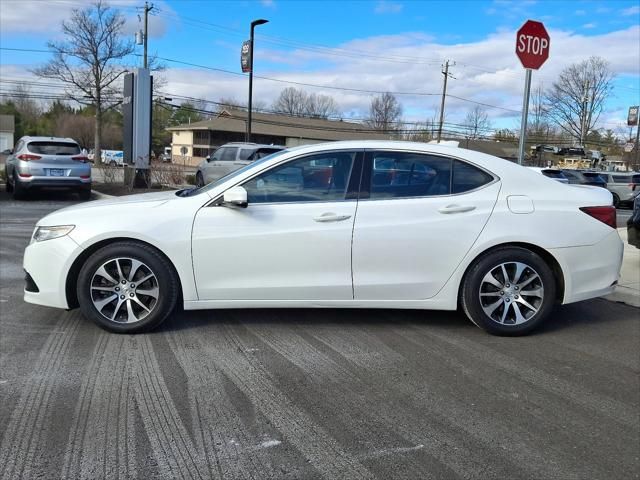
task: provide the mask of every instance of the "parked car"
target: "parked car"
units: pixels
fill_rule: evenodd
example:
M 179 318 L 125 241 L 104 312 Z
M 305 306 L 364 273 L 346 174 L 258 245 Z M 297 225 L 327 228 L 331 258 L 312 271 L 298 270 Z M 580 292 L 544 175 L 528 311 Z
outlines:
M 528 167 L 528 168 L 549 178 L 551 178 L 561 183 L 568 184 L 569 181 L 562 171 L 563 170 L 552 168 Z
M 101 157 L 102 163 L 107 164 L 111 166 L 124 166 L 124 152 L 121 150 L 101 150 Z
M 627 225 L 628 243 L 636 248 L 640 249 L 640 195 L 637 191 L 634 197 L 633 208 L 633 212 L 631 216 L 627 221 Z
M 586 158 L 586 153 L 583 147 L 562 147 L 558 149 L 557 154 L 571 157 L 575 157 Z
M 78 143 L 70 138 L 23 136 L 17 143 L 15 148 L 5 161 L 6 192 L 12 192 L 15 199 L 22 198 L 35 189 L 44 188 L 58 188 L 74 190 L 79 193 L 81 199 L 88 200 L 91 194 L 91 167 L 86 156 L 82 154 Z
M 640 173 L 635 173 L 631 172 L 627 173 L 623 172 L 598 172 L 600 177 L 604 179 L 607 185 L 607 189 L 612 193 L 613 197 L 614 206 L 632 205 L 634 200 L 634 190 L 640 187 Z
M 214 308 L 298 308 L 303 307 L 428 309 L 455 310 L 459 306 L 474 323 L 492 334 L 521 335 L 531 331 L 550 315 L 556 303 L 570 303 L 611 293 L 619 277 L 623 245 L 616 229 L 616 215 L 608 190 L 561 185 L 518 165 L 478 152 L 446 146 L 390 141 L 355 141 L 310 145 L 280 151 L 248 165 L 205 187 L 101 200 L 82 207 L 73 206 L 47 215 L 37 223 L 30 245 L 25 250 L 23 265 L 26 273 L 25 301 L 65 309 L 79 307 L 85 316 L 110 331 L 125 333 L 142 332 L 156 327 L 173 312 L 179 300 L 186 310 Z
M 604 179 L 600 177 L 599 172 L 588 171 L 582 170 L 566 169 L 562 169 L 562 173 L 566 176 L 570 184 L 576 184 L 598 186 L 603 188 L 607 188 L 607 185 Z
M 282 150 L 287 147 L 275 145 L 269 145 L 250 143 L 239 143 L 234 142 L 225 144 L 220 147 L 211 155 L 207 157 L 205 161 L 201 162 L 196 172 L 196 186 L 203 186 L 224 176 L 263 157 Z

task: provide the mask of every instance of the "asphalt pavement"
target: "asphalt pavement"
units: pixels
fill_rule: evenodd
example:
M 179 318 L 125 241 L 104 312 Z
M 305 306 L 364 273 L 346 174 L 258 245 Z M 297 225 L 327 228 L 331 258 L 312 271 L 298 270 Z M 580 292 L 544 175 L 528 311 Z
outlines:
M 350 479 L 354 478 L 461 479 L 640 479 L 640 309 L 600 299 L 558 307 L 541 331 L 524 338 L 500 338 L 486 335 L 458 313 L 376 310 L 230 310 L 177 313 L 155 333 L 133 336 L 108 334 L 82 318 L 78 310 L 67 312 L 23 303 L 21 258 L 36 220 L 50 211 L 75 203 L 77 197 L 60 195 L 16 203 L 0 193 L 0 479 L 31 478 L 109 478 Z

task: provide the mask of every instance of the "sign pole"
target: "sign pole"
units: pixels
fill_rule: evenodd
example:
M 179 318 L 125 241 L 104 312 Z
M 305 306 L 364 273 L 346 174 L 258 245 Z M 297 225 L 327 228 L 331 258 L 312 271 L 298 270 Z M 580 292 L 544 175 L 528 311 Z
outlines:
M 525 146 L 527 125 L 530 90 L 532 73 L 532 69 L 526 68 L 524 93 L 522 113 L 520 137 L 519 139 L 518 164 L 522 165 L 524 160 Z

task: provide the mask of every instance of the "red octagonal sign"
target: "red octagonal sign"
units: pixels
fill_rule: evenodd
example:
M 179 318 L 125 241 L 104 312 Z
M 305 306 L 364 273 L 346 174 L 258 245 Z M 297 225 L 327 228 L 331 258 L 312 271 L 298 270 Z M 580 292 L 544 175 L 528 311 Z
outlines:
M 550 42 L 549 36 L 543 24 L 540 22 L 529 20 L 517 31 L 516 46 L 516 53 L 525 68 L 534 69 L 539 69 L 549 56 Z

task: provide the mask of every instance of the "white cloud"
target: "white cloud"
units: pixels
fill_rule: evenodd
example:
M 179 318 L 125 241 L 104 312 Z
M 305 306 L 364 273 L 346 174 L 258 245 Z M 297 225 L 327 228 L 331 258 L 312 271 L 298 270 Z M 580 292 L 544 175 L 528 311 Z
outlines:
M 631 16 L 640 14 L 640 6 L 636 5 L 623 10 L 621 12 L 623 16 Z
M 587 29 L 592 29 L 596 27 L 598 25 L 595 23 L 589 23 L 582 25 L 582 28 Z
M 268 8 L 275 8 L 276 4 L 275 4 L 274 0 L 260 0 L 261 5 Z
M 578 16 L 582 16 L 586 15 L 586 11 L 581 9 L 580 10 L 576 10 L 574 13 L 574 15 Z
M 462 120 L 472 104 L 456 98 L 460 97 L 501 107 L 487 109 L 494 124 L 511 127 L 516 124 L 521 106 L 524 71 L 514 52 L 516 39 L 513 31 L 504 31 L 489 36 L 482 41 L 451 45 L 439 43 L 432 37 L 419 33 L 412 33 L 356 39 L 338 46 L 337 55 L 305 50 L 286 50 L 262 48 L 256 52 L 256 58 L 267 60 L 272 66 L 270 71 L 258 66 L 254 79 L 254 98 L 270 105 L 282 89 L 291 85 L 259 78 L 266 77 L 301 83 L 379 91 L 418 92 L 433 95 L 398 95 L 409 120 L 422 120 L 432 117 L 438 108 L 442 84 L 441 63 L 448 58 L 458 62 L 451 70 L 456 79 L 448 81 L 447 118 L 453 122 Z M 640 40 L 640 27 L 632 27 L 624 30 L 592 36 L 559 30 L 550 30 L 551 56 L 545 65 L 533 74 L 534 86 L 540 83 L 548 86 L 566 66 L 594 55 L 606 57 L 615 73 L 638 79 L 640 57 L 619 45 L 637 45 Z M 170 93 L 216 100 L 221 97 L 233 97 L 240 100 L 246 97 L 246 79 L 221 73 L 171 68 L 166 74 L 168 82 L 165 90 Z M 296 85 L 306 90 L 333 96 L 347 116 L 363 117 L 366 113 L 372 94 Z M 629 95 L 629 89 L 613 92 L 617 96 Z M 282 68 L 272 65 L 279 62 Z
M 51 39 L 60 37 L 59 27 L 62 22 L 69 19 L 74 9 L 82 8 L 84 4 L 70 0 L 50 0 L 46 3 L 39 0 L 25 0 L 19 1 L 1 0 L 0 30 L 3 34 L 14 33 L 36 33 L 40 35 L 49 33 Z M 133 35 L 143 25 L 138 20 L 136 9 L 141 3 L 137 0 L 111 0 L 107 3 L 115 9 L 119 9 L 125 17 L 125 24 L 122 32 L 126 35 Z M 167 25 L 164 17 L 149 15 L 149 37 L 161 37 L 166 33 Z M 157 3 L 164 13 L 173 13 L 172 9 L 163 2 Z M 43 6 L 46 6 L 46 14 L 43 14 Z
M 389 1 L 385 0 L 379 0 L 376 5 L 374 12 L 377 14 L 383 14 L 390 13 L 392 14 L 399 13 L 404 9 L 402 4 Z

